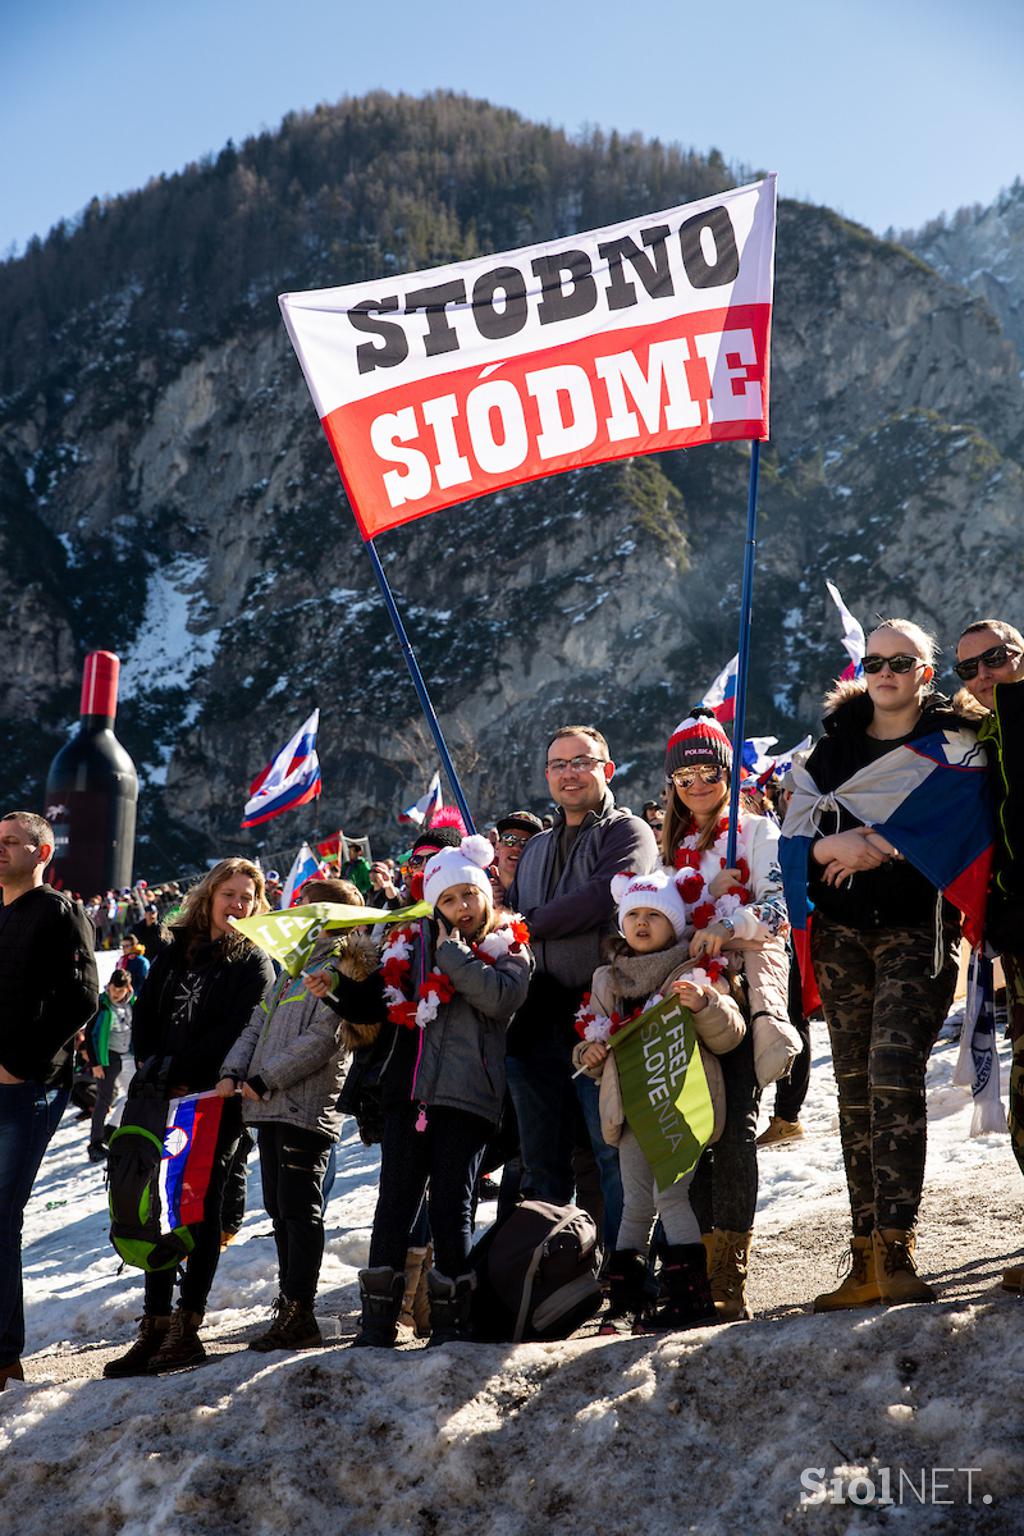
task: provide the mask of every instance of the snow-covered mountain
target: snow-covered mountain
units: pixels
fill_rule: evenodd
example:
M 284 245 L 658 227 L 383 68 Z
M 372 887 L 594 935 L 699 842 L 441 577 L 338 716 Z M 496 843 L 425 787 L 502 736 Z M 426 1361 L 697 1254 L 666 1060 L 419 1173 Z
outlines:
M 370 831 L 379 847 L 397 844 L 396 811 L 422 793 L 436 764 L 414 695 L 279 315 L 274 295 L 503 248 L 689 200 L 744 178 L 720 161 L 613 135 L 572 139 L 480 102 L 441 93 L 418 101 L 381 94 L 287 119 L 279 130 L 84 214 L 0 269 L 0 631 L 8 664 L 0 681 L 1 782 L 5 796 L 38 803 L 47 763 L 76 712 L 80 659 L 86 647 L 110 646 L 126 658 L 119 732 L 142 770 L 140 874 L 169 875 L 190 859 L 259 844 L 237 828 L 248 781 L 317 703 L 322 710 L 320 830 Z M 1019 359 L 989 306 L 909 253 L 826 210 L 784 200 L 780 203 L 771 442 L 763 456 L 750 730 L 793 742 L 814 726 L 822 688 L 846 662 L 824 578 L 832 578 L 861 617 L 896 609 L 932 626 L 948 645 L 964 621 L 992 609 L 1018 619 L 1024 401 Z M 748 450 L 722 444 L 554 478 L 440 513 L 378 541 L 472 801 L 482 819 L 518 803 L 544 808 L 544 733 L 570 718 L 602 723 L 620 766 L 619 797 L 635 805 L 658 790 L 666 734 L 736 648 Z M 284 859 L 314 819 L 264 828 L 264 854 Z
M 1010 188 L 1001 193 L 991 205 L 959 209 L 951 218 L 943 216 L 916 232 L 909 232 L 899 238 L 940 273 L 985 300 L 1016 347 L 1024 368 L 1024 183 L 1018 178 Z

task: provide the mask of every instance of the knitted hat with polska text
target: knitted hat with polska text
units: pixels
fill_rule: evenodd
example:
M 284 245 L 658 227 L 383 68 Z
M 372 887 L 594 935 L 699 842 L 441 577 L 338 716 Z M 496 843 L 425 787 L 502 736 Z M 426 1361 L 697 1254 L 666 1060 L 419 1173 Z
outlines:
M 674 875 L 667 870 L 659 869 L 647 874 L 617 874 L 611 880 L 611 892 L 617 906 L 618 926 L 621 933 L 625 916 L 632 911 L 642 908 L 650 908 L 663 914 L 671 923 L 677 942 L 683 938 L 687 924 L 686 910 Z
M 714 763 L 728 770 L 732 761 L 733 751 L 732 744 L 724 729 L 709 709 L 697 706 L 671 733 L 666 749 L 665 770 L 667 778 L 677 769 L 703 763 Z
M 494 851 L 489 839 L 477 834 L 463 838 L 457 848 L 443 848 L 429 859 L 423 873 L 423 897 L 434 908 L 447 889 L 460 885 L 474 885 L 481 889 L 486 895 L 489 904 L 492 900 L 492 889 L 487 871 L 493 859 Z

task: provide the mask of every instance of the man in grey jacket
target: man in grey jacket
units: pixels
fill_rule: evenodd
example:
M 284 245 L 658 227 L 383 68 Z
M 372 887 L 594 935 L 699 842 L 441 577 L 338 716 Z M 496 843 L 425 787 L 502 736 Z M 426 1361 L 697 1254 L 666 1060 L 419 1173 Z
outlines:
M 507 1078 L 520 1130 L 524 1194 L 559 1204 L 569 1203 L 573 1194 L 572 1154 L 578 1094 L 600 1174 L 605 1211 L 605 1245 L 613 1247 L 622 1210 L 616 1150 L 602 1141 L 595 1083 L 583 1076 L 573 1083 L 571 1064 L 575 1013 L 597 967 L 602 963 L 601 942 L 613 930 L 615 909 L 610 890 L 611 877 L 626 870 L 646 874 L 661 861 L 653 831 L 642 819 L 616 808 L 610 786 L 615 770 L 605 737 L 593 726 L 568 725 L 557 729 L 548 746 L 545 772 L 550 794 L 558 808 L 551 828 L 533 836 L 522 851 L 508 903 L 527 918 L 536 968 L 528 996 L 508 1036 Z

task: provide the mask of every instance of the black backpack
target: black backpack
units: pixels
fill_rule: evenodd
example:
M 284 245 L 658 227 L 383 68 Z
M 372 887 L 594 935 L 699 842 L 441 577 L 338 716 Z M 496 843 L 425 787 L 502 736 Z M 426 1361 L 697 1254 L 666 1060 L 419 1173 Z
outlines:
M 168 1233 L 161 1231 L 162 1206 L 159 1182 L 168 1114 L 168 1096 L 165 1076 L 146 1082 L 139 1073 L 131 1083 L 120 1126 L 110 1137 L 107 1161 L 108 1199 L 111 1221 L 110 1240 L 125 1264 L 150 1272 L 175 1268 L 194 1248 L 194 1236 L 188 1227 L 179 1227 Z
M 480 1340 L 513 1342 L 565 1339 L 598 1311 L 603 1297 L 597 1278 L 601 1257 L 595 1224 L 586 1212 L 574 1206 L 563 1207 L 526 1199 L 490 1228 L 474 1247 L 468 1261 L 476 1277 L 473 1307 L 473 1336 Z

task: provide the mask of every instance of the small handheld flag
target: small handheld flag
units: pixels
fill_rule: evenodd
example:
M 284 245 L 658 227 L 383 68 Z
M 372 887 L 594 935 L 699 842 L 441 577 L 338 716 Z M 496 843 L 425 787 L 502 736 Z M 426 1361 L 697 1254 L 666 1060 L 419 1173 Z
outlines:
M 315 857 L 307 843 L 303 842 L 289 872 L 282 892 L 280 908 L 284 911 L 295 905 L 304 884 L 309 880 L 319 875 L 326 875 L 328 872 L 323 864 Z
M 715 678 L 707 689 L 700 704 L 710 710 L 722 725 L 732 723 L 735 717 L 735 712 L 738 670 L 738 653 Z
M 442 804 L 442 795 L 439 770 L 433 775 L 426 793 L 411 806 L 402 811 L 397 818 L 400 824 L 411 824 L 421 827 L 429 825 L 433 816 Z
M 315 709 L 300 729 L 253 781 L 241 824 L 245 828 L 258 825 L 286 811 L 307 803 L 321 794 L 321 772 L 316 747 L 316 739 L 319 721 L 319 709 Z
M 866 648 L 866 639 L 863 627 L 847 607 L 837 587 L 830 581 L 826 581 L 826 587 L 840 615 L 844 631 L 843 643 L 851 662 L 841 675 L 844 679 L 862 676 L 862 663 Z

